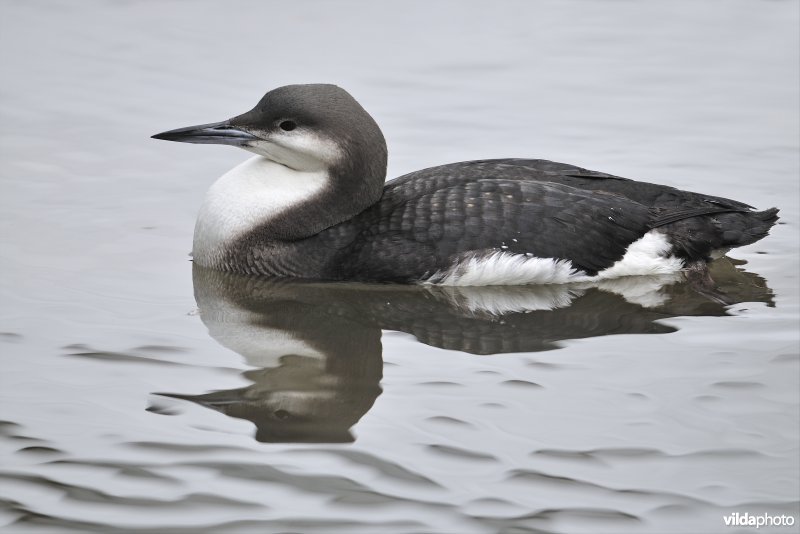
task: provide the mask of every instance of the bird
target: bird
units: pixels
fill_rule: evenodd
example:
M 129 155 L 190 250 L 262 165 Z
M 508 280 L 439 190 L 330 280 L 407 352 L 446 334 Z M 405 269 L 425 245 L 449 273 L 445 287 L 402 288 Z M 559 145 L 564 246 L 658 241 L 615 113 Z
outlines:
M 232 145 L 256 154 L 218 178 L 206 193 L 194 229 L 192 260 L 201 267 L 256 276 L 335 281 L 432 284 L 462 286 L 548 284 L 595 281 L 625 276 L 685 273 L 702 285 L 711 285 L 707 264 L 732 249 L 763 239 L 778 219 L 778 208 L 759 211 L 743 202 L 630 179 L 542 159 L 488 159 L 459 162 L 423 169 L 386 181 L 388 152 L 384 135 L 375 120 L 347 91 L 333 84 L 299 84 L 279 87 L 266 93 L 253 109 L 225 121 L 171 130 L 151 136 L 155 139 L 189 143 Z

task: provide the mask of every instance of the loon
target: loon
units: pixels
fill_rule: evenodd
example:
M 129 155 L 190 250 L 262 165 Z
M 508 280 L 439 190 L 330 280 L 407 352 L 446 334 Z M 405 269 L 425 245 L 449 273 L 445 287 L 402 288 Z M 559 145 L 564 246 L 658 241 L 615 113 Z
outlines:
M 257 154 L 220 177 L 207 192 L 195 225 L 192 260 L 202 267 L 251 275 L 337 281 L 420 283 L 469 286 L 583 282 L 635 275 L 660 275 L 683 271 L 707 273 L 706 263 L 735 247 L 751 244 L 766 236 L 778 219 L 776 207 L 761 212 L 742 202 L 629 179 L 542 159 L 493 159 L 454 163 L 415 171 L 385 183 L 388 153 L 384 136 L 374 119 L 348 92 L 332 84 L 288 85 L 269 91 L 252 110 L 228 120 L 158 133 L 152 138 L 179 142 L 233 145 Z

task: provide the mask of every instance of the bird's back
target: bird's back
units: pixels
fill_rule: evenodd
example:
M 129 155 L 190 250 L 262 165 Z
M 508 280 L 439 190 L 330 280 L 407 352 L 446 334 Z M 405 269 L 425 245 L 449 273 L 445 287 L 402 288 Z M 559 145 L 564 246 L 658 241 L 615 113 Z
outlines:
M 714 206 L 745 210 L 753 209 L 750 205 L 729 199 L 677 189 L 673 187 L 629 179 L 568 164 L 539 159 L 506 158 L 502 159 L 480 160 L 438 166 L 412 172 L 387 183 L 387 190 L 401 188 L 411 184 L 413 189 L 445 187 L 462 180 L 466 181 L 489 178 L 501 178 L 509 180 L 548 182 L 556 183 L 588 191 L 601 191 L 618 195 L 649 207 L 668 208 L 676 207 L 687 208 L 691 207 Z
M 659 225 L 666 234 L 676 234 L 672 247 L 690 261 L 709 254 L 712 248 L 737 247 L 749 227 L 759 226 L 755 234 L 765 233 L 775 220 L 774 212 L 751 212 L 751 207 L 741 202 L 618 177 L 547 160 L 503 159 L 456 163 L 416 171 L 386 183 L 381 200 L 352 219 L 322 232 L 316 243 L 326 249 L 338 249 L 324 269 L 328 278 L 411 282 L 444 272 L 469 256 L 494 252 L 570 261 L 572 267 L 593 276 L 621 259 L 630 245 Z

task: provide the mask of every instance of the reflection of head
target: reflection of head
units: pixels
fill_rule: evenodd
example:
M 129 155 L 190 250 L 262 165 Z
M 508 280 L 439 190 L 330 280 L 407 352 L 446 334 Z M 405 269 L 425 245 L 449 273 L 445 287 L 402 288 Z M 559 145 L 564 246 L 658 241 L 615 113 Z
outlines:
M 193 401 L 231 416 L 252 421 L 257 427 L 256 440 L 268 442 L 348 442 L 354 440 L 349 430 L 370 408 L 381 391 L 379 384 L 382 377 L 380 330 L 355 321 L 352 316 L 330 308 L 307 283 L 294 293 L 292 284 L 233 276 L 196 267 L 194 271 L 195 293 L 201 318 L 214 339 L 224 346 L 242 355 L 248 364 L 257 368 L 243 373 L 253 384 L 244 388 L 193 396 L 169 395 Z
M 261 442 L 323 442 L 327 443 L 350 442 L 354 439 L 349 430 L 369 409 L 380 392 L 378 375 L 372 384 L 344 383 L 325 384 L 340 377 L 325 372 L 318 362 L 303 361 L 302 357 L 289 355 L 283 359 L 278 367 L 271 369 L 259 369 L 246 372 L 245 376 L 254 382 L 250 387 L 195 396 L 181 395 L 169 395 L 173 397 L 189 400 L 219 411 L 229 416 L 249 420 L 257 426 L 256 439 Z M 273 384 L 282 382 L 285 377 L 287 382 L 278 387 Z

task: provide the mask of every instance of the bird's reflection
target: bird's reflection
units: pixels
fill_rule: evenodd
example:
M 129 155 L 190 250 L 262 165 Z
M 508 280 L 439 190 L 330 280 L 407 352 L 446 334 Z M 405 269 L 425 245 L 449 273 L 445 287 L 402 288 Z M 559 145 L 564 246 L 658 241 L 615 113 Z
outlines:
M 215 340 L 242 355 L 254 369 L 242 374 L 253 383 L 247 387 L 198 395 L 162 394 L 174 398 L 190 400 L 232 416 L 252 421 L 257 427 L 256 440 L 266 442 L 352 442 L 351 427 L 370 409 L 381 390 L 382 364 L 381 330 L 405 331 L 427 345 L 482 355 L 513 352 L 530 352 L 556 349 L 559 341 L 613 334 L 667 333 L 676 330 L 656 320 L 682 315 L 723 316 L 730 304 L 757 301 L 772 305 L 772 293 L 762 278 L 740 269 L 728 258 L 712 263 L 711 273 L 718 287 L 712 292 L 696 289 L 681 276 L 637 277 L 606 281 L 599 285 L 566 285 L 474 288 L 323 283 L 243 277 L 195 267 L 193 273 L 195 296 L 202 320 Z

